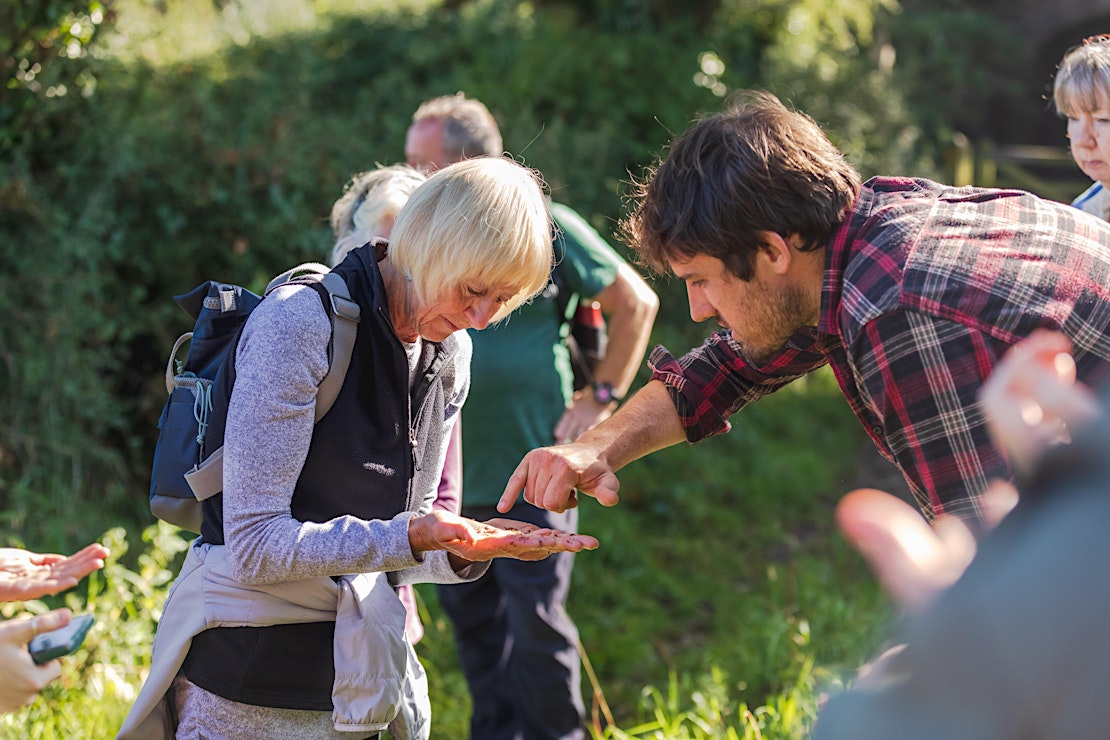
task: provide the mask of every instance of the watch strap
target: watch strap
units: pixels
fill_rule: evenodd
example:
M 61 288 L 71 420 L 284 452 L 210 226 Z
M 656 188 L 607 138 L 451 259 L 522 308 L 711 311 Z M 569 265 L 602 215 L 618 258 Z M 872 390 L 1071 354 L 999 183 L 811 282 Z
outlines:
M 592 384 L 594 397 L 597 402 L 603 404 L 607 404 L 615 402 L 619 402 L 623 400 L 623 396 L 617 393 L 611 383 L 605 382 L 596 382 Z

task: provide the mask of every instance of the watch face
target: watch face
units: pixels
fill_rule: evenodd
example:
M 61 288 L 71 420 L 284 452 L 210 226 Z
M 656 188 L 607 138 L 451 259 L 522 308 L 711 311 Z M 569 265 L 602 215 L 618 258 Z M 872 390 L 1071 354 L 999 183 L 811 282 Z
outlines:
M 614 394 L 612 386 L 607 383 L 600 383 L 595 385 L 594 390 L 595 399 L 600 403 L 605 404 L 611 403 L 614 399 Z

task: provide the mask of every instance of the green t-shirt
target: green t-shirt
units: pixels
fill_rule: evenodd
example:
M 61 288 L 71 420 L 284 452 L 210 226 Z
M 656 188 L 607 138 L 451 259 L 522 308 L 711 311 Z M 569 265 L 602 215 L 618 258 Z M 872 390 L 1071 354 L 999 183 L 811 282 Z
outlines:
M 558 318 L 555 298 L 545 291 L 505 320 L 482 331 L 469 331 L 473 342 L 471 388 L 462 413 L 463 506 L 486 506 L 496 504 L 510 475 L 529 450 L 554 443 L 553 428 L 571 399 L 573 376 L 564 336 L 570 328 Z M 564 234 L 555 247 L 560 269 L 565 284 L 578 296 L 592 297 L 614 282 L 622 258 L 579 214 L 563 204 L 551 203 L 552 216 Z M 565 254 L 559 254 L 561 245 L 565 244 Z

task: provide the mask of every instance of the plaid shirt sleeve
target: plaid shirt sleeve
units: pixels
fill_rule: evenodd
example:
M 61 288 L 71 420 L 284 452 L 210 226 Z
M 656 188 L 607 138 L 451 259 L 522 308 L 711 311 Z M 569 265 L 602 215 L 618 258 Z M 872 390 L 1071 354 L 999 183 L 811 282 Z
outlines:
M 946 513 L 979 522 L 983 513 L 979 498 L 992 478 L 1008 479 L 1013 476 L 1000 450 L 990 440 L 984 411 L 978 400 L 978 392 L 999 357 L 985 334 L 955 322 L 905 310 L 886 313 L 866 324 L 854 345 L 848 349 L 863 401 L 879 418 L 892 454 L 908 480 L 924 513 L 933 517 Z
M 764 366 L 757 368 L 744 360 L 739 346 L 726 329 L 713 335 L 703 344 L 678 360 L 662 346 L 655 347 L 647 360 L 653 378 L 665 384 L 685 429 L 688 442 L 695 443 L 711 435 L 726 432 L 731 428 L 727 418 L 749 403 L 826 364 L 826 357 L 818 351 L 815 335 L 807 331 L 797 333 L 779 354 Z

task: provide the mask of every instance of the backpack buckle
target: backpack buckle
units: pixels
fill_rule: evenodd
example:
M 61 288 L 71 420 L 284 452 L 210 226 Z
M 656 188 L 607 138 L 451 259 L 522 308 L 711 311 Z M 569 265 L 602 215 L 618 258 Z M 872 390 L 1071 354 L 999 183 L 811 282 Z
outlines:
M 361 309 L 357 303 L 351 300 L 335 294 L 330 294 L 332 308 L 335 315 L 354 323 L 360 323 Z

